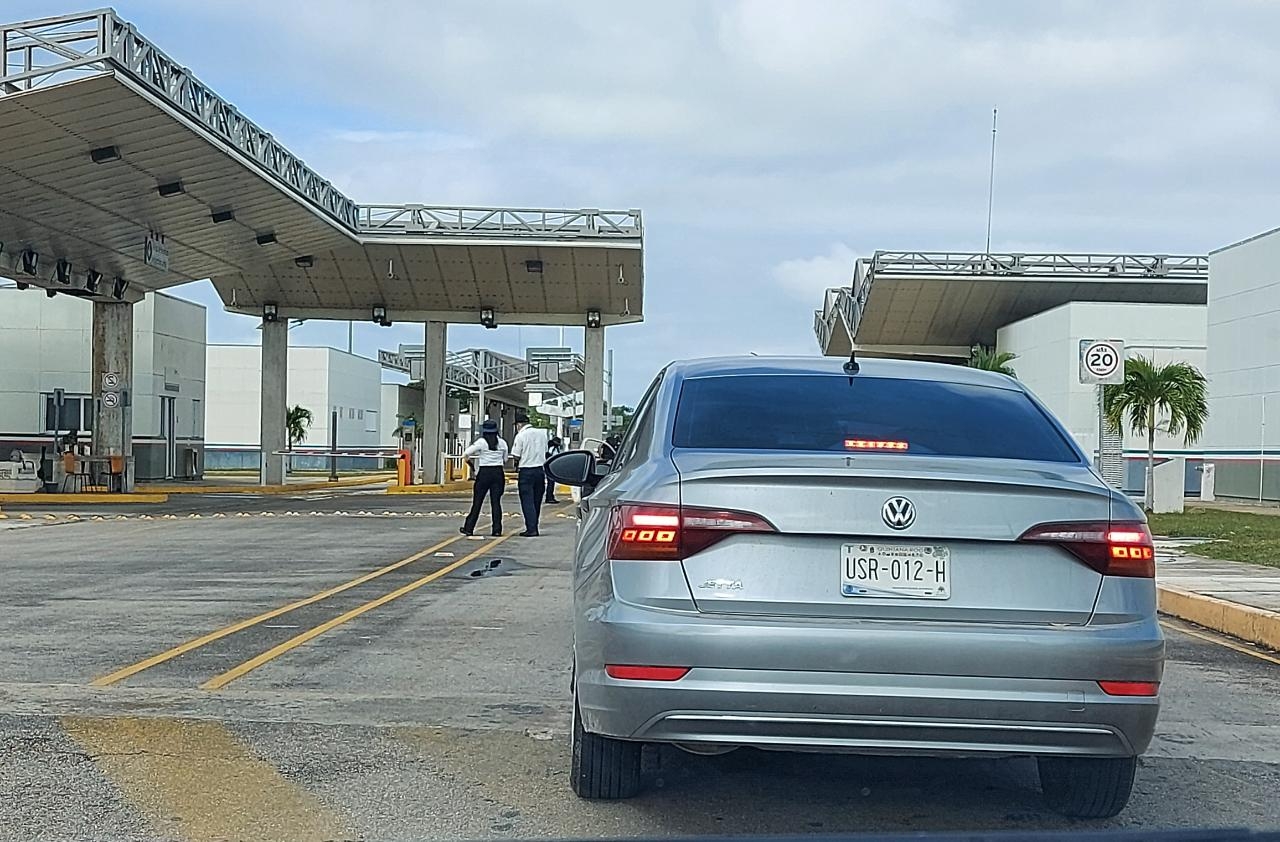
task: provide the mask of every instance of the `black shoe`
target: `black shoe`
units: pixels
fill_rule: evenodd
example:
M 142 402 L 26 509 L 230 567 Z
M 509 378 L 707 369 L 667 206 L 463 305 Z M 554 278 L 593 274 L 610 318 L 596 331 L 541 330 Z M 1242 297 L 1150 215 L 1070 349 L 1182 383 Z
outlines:
M 556 499 L 553 498 L 545 500 L 545 504 L 557 504 L 559 501 Z
M 536 532 L 526 531 L 519 533 L 520 537 L 538 537 L 540 533 Z
M 460 527 L 458 531 L 463 535 L 468 536 L 472 536 L 474 533 L 465 527 Z
M 501 537 L 503 533 L 501 531 L 491 532 L 492 537 Z

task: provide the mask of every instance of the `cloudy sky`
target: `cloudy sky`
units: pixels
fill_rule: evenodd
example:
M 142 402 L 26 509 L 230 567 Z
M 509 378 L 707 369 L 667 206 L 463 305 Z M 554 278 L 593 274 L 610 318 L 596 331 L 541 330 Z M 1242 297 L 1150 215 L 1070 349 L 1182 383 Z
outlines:
M 650 0 L 640 3 L 280 0 L 115 0 L 118 12 L 359 202 L 643 208 L 646 226 L 646 323 L 610 330 L 620 402 L 633 401 L 656 370 L 670 358 L 727 353 L 815 353 L 811 314 L 826 287 L 847 282 L 855 258 L 878 249 L 981 250 L 985 234 L 991 111 L 1001 113 L 992 249 L 1200 253 L 1280 224 L 1276 139 L 1280 134 L 1280 4 L 1269 2 L 856 2 L 852 0 Z M 556 341 L 555 329 L 458 327 L 449 336 L 457 348 L 486 342 L 503 351 Z M 208 283 L 180 291 L 210 306 L 210 341 L 255 341 L 254 320 L 222 313 Z M 385 329 L 356 325 L 357 352 L 422 340 L 410 325 Z M 346 345 L 346 325 L 307 324 L 294 332 L 294 343 Z M 67 2 L 3 0 L 4 19 L 70 12 Z

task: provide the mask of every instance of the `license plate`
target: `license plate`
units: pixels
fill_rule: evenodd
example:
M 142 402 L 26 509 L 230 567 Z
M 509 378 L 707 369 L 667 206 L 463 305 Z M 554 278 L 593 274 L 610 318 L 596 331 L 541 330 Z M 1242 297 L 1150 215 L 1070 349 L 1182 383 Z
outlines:
M 903 545 L 872 543 L 849 543 L 842 546 L 841 571 L 841 594 L 846 597 L 948 599 L 950 595 L 951 566 L 949 548 L 935 545 Z

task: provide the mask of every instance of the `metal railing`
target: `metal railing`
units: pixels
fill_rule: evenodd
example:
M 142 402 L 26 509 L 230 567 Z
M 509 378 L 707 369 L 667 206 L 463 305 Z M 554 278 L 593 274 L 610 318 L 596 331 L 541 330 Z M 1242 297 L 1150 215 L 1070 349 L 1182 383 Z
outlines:
M 453 207 L 404 204 L 400 205 L 365 205 L 360 207 L 358 226 L 361 234 L 470 235 L 534 235 L 545 238 L 639 238 L 642 234 L 641 212 L 637 210 L 609 211 L 594 209 L 570 210 L 515 208 Z
M 829 346 L 833 329 L 828 313 L 821 310 L 816 310 L 814 314 L 814 331 L 820 349 L 824 354 Z
M 842 329 L 847 332 L 852 342 L 860 310 L 860 303 L 849 288 L 833 288 L 826 291 L 823 309 L 815 311 L 814 330 L 820 349 L 824 354 L 828 352 L 832 340 L 837 329 Z
M 1096 276 L 1149 279 L 1159 278 L 1207 280 L 1209 265 L 1207 255 L 1160 255 L 1069 253 L 1009 253 L 1005 254 L 883 251 L 876 251 L 870 261 L 859 260 L 855 269 L 854 288 L 858 289 L 875 276 L 901 275 Z

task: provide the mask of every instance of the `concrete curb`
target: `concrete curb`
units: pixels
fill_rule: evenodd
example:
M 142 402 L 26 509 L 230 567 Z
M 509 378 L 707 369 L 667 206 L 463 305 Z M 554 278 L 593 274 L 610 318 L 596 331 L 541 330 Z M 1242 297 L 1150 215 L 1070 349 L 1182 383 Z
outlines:
M 392 481 L 393 477 L 387 474 L 379 474 L 362 477 L 343 478 L 336 481 L 320 480 L 278 485 L 205 485 L 197 486 L 147 485 L 148 490 L 159 494 L 284 494 L 329 489 L 382 484 Z
M 387 494 L 457 494 L 468 491 L 472 488 L 472 483 L 468 481 L 460 481 L 451 483 L 439 484 L 402 486 L 393 484 L 388 486 Z
M 21 505 L 77 505 L 126 504 L 156 504 L 168 502 L 168 495 L 164 493 L 135 492 L 131 493 L 87 493 L 44 493 L 22 494 L 0 494 L 0 504 Z
M 1234 637 L 1280 651 L 1280 613 L 1270 611 L 1164 585 L 1158 585 L 1158 607 L 1161 612 Z

